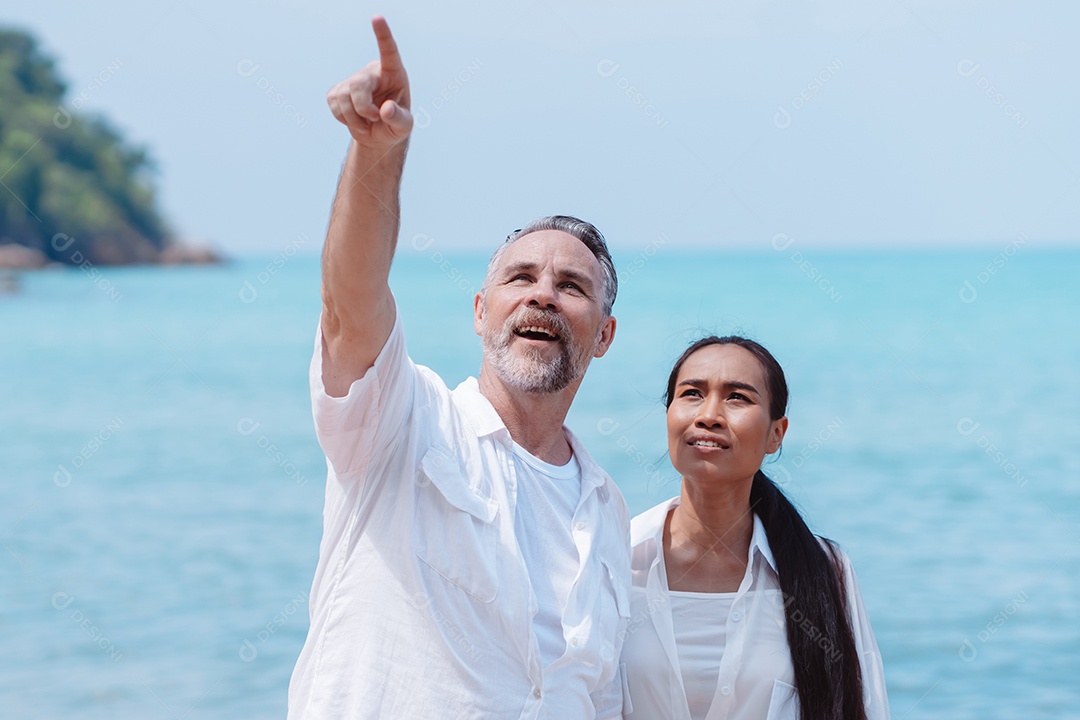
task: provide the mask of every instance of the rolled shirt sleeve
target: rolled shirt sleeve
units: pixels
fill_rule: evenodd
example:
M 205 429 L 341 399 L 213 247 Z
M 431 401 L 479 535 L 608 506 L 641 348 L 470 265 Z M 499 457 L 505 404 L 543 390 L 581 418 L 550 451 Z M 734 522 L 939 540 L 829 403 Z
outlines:
M 353 382 L 344 397 L 332 397 L 327 394 L 323 381 L 324 343 L 320 321 L 317 329 L 309 376 L 312 408 L 318 441 L 334 474 L 340 479 L 362 475 L 374 454 L 383 449 L 408 420 L 414 397 L 417 375 L 416 368 L 408 357 L 401 317 L 395 306 L 395 319 L 392 331 L 373 364 L 362 377 Z

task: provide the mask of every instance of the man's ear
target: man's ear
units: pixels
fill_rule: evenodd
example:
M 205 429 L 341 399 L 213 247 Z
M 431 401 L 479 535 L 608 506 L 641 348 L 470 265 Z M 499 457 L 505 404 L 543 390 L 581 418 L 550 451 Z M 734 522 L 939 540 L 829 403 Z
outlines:
M 474 298 L 474 329 L 477 335 L 482 335 L 484 312 L 483 294 L 478 292 Z
M 600 358 L 607 352 L 614 338 L 616 329 L 616 319 L 612 316 L 608 316 L 602 325 L 600 331 L 597 346 L 594 352 L 594 358 Z

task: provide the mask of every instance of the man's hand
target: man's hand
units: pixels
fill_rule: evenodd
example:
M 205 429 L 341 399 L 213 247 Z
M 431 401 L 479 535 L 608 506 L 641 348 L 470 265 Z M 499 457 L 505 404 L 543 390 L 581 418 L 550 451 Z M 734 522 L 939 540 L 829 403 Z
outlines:
M 410 110 L 410 98 L 408 78 L 393 36 L 385 19 L 377 15 L 371 22 L 378 43 L 380 58 L 335 86 L 328 93 L 327 100 L 333 115 L 346 126 L 357 144 L 374 149 L 388 149 L 409 137 L 414 122 Z

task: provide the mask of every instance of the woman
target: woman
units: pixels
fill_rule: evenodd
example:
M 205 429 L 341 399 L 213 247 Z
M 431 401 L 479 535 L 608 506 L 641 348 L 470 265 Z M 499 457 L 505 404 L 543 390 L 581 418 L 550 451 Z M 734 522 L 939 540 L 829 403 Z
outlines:
M 634 720 L 780 720 L 888 719 L 889 715 L 881 658 L 868 621 L 850 563 L 838 546 L 814 536 L 793 506 L 760 469 L 765 455 L 778 451 L 787 429 L 787 386 L 781 366 L 763 346 L 740 337 L 707 337 L 691 345 L 676 363 L 669 378 L 666 397 L 668 441 L 672 463 L 682 477 L 681 494 L 634 518 L 631 531 L 633 576 L 632 613 L 622 656 L 626 681 L 624 717 Z

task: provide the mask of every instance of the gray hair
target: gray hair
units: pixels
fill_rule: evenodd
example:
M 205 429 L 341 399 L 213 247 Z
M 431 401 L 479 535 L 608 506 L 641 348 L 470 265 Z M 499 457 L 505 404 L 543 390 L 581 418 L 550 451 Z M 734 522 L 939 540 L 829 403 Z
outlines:
M 512 243 L 524 236 L 537 231 L 554 230 L 564 232 L 578 239 L 590 250 L 601 266 L 602 273 L 601 292 L 605 317 L 610 315 L 617 295 L 618 281 L 614 264 L 603 236 L 594 225 L 578 218 L 564 215 L 554 215 L 540 218 L 511 233 L 491 256 L 481 290 L 482 295 L 486 294 L 492 278 L 493 271 L 497 267 L 502 256 Z

